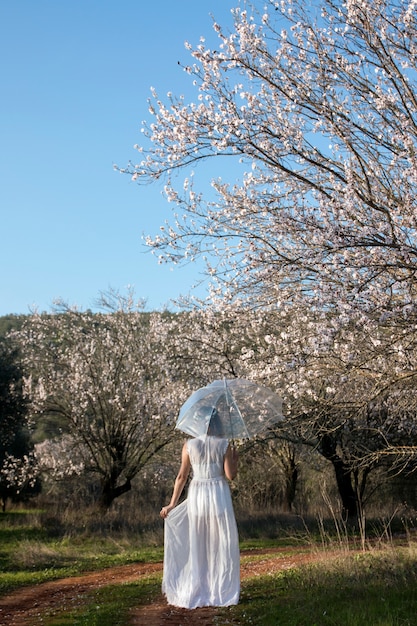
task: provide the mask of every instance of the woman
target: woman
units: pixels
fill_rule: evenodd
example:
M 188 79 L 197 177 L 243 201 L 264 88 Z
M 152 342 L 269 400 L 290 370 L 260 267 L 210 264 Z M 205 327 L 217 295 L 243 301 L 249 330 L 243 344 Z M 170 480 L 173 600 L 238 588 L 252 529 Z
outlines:
M 169 505 L 162 508 L 160 515 L 165 519 L 165 541 L 164 570 L 162 588 L 169 604 L 190 609 L 205 606 L 226 606 L 238 603 L 240 590 L 240 572 L 238 535 L 229 486 L 226 479 L 233 480 L 237 473 L 237 453 L 224 438 L 209 434 L 186 441 L 183 447 L 181 466 L 175 481 L 173 492 Z M 189 487 L 187 500 L 176 506 L 192 468 L 193 477 Z

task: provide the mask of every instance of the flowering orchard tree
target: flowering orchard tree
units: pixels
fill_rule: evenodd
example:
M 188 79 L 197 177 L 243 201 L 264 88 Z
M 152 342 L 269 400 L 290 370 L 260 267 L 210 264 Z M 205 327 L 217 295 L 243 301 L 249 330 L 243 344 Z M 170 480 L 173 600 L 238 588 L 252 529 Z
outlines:
M 106 508 L 118 497 L 130 489 L 132 480 L 171 439 L 173 422 L 178 408 L 181 385 L 174 362 L 170 360 L 169 339 L 163 320 L 163 314 L 145 314 L 125 298 L 119 310 L 101 314 L 82 313 L 72 310 L 52 315 L 33 315 L 19 334 L 28 367 L 32 372 L 25 383 L 35 417 L 49 415 L 61 419 L 66 426 L 62 441 L 51 444 L 49 452 L 47 442 L 37 449 L 38 460 L 43 468 L 57 474 L 90 471 L 99 476 L 101 481 L 101 504 Z M 69 452 L 66 464 L 56 458 L 56 449 Z
M 139 162 L 124 169 L 140 184 L 164 179 L 166 197 L 175 207 L 175 217 L 147 241 L 163 260 L 177 262 L 206 254 L 215 294 L 248 301 L 254 307 L 285 309 L 286 319 L 310 316 L 306 325 L 298 325 L 297 332 L 308 329 L 307 339 L 295 338 L 293 326 L 288 334 L 288 367 L 298 371 L 291 388 L 305 400 L 327 399 L 329 408 L 340 398 L 345 406 L 345 388 L 363 419 L 371 405 L 382 406 L 417 375 L 413 353 L 416 341 L 417 179 L 417 25 L 415 0 L 325 0 L 307 5 L 303 0 L 256 0 L 234 10 L 235 25 L 230 33 L 214 22 L 219 44 L 210 49 L 202 38 L 197 46 L 187 45 L 192 59 L 186 68 L 196 90 L 194 102 L 169 94 L 164 100 L 154 90 L 150 103 L 151 123 L 144 123 Z M 198 186 L 198 176 L 209 159 L 227 172 L 227 163 L 237 162 L 242 173 L 238 182 L 219 178 L 212 180 L 213 192 L 206 196 Z M 414 421 L 415 405 L 411 406 L 394 419 Z M 390 411 L 395 413 L 395 402 L 389 401 Z
M 312 446 L 333 464 L 343 508 L 349 515 L 355 515 L 358 504 L 363 507 L 366 486 L 371 471 L 409 469 L 415 466 L 415 454 L 417 447 L 417 412 L 416 395 L 413 390 L 416 367 L 416 337 L 414 333 L 400 335 L 394 340 L 386 327 L 374 327 L 371 336 L 367 324 L 362 329 L 349 322 L 343 327 L 337 322 L 332 333 L 317 335 L 315 317 L 311 312 L 298 310 L 297 316 L 287 315 L 275 328 L 271 319 L 268 335 L 259 336 L 256 368 L 271 380 L 270 385 L 284 390 L 287 419 L 284 424 L 289 439 Z
M 177 218 L 148 242 L 164 259 L 177 261 L 207 252 L 221 255 L 220 265 L 207 268 L 233 293 L 244 294 L 258 304 L 284 303 L 308 300 L 315 307 L 363 316 L 398 313 L 405 322 L 416 313 L 417 97 L 416 90 L 417 28 L 415 0 L 326 0 L 308 5 L 302 0 L 259 0 L 234 10 L 235 30 L 227 33 L 215 22 L 218 44 L 213 50 L 206 47 L 203 39 L 194 47 L 187 45 L 194 60 L 186 69 L 196 88 L 196 101 L 188 103 L 169 94 L 165 102 L 154 92 L 149 108 L 154 120 L 143 128 L 145 138 L 139 148 L 143 160 L 125 169 L 140 183 L 165 178 L 167 199 L 177 206 Z M 191 168 L 216 157 L 226 170 L 225 158 L 241 160 L 244 173 L 240 183 L 233 185 L 220 179 L 213 180 L 215 199 L 208 198 L 194 188 Z M 174 173 L 184 170 L 184 184 Z
M 66 433 L 58 438 L 50 439 L 46 439 L 34 445 L 34 453 L 39 471 L 47 482 L 58 483 L 66 480 L 72 476 L 82 476 L 91 465 L 91 456 L 88 449 L 84 444 L 80 442 L 80 439 Z
M 242 365 L 242 350 L 248 340 L 244 328 L 245 323 L 250 323 L 246 315 L 244 321 L 234 305 L 221 304 L 219 308 L 213 306 L 195 307 L 176 316 L 172 319 L 171 323 L 175 331 L 171 330 L 173 350 L 181 364 L 181 369 L 190 391 L 208 384 L 216 379 L 240 377 L 244 369 Z
M 368 336 L 369 326 L 356 327 L 347 319 L 344 327 L 335 319 L 331 332 L 317 336 L 317 314 L 297 306 L 297 314 L 287 308 L 267 311 L 220 302 L 217 309 L 210 307 L 187 314 L 187 321 L 177 350 L 182 350 L 186 364 L 197 358 L 206 377 L 210 368 L 217 376 L 240 376 L 254 380 L 271 388 L 283 397 L 285 417 L 272 436 L 316 451 L 332 464 L 344 514 L 354 517 L 358 509 L 362 510 L 368 494 L 371 475 L 412 467 L 411 460 L 417 446 L 416 395 L 412 390 L 414 376 L 403 374 L 407 368 L 411 373 L 417 369 L 415 335 L 403 336 L 401 344 L 387 341 L 387 328 L 375 326 L 372 336 Z M 289 482 L 295 478 L 293 459 L 285 455 L 286 448 L 267 441 L 258 446 L 259 454 L 274 453 L 278 466 L 287 468 Z
M 190 393 L 199 387 L 207 384 L 216 379 L 242 377 L 269 386 L 282 396 L 284 389 L 277 373 L 286 369 L 286 349 L 280 348 L 279 344 L 283 342 L 281 335 L 285 323 L 274 314 L 238 306 L 234 303 L 220 302 L 182 313 L 173 320 L 178 326 L 174 351 L 180 360 L 189 385 Z M 270 458 L 269 487 L 275 480 L 276 500 L 280 494 L 283 505 L 290 510 L 294 498 L 297 479 L 297 466 L 295 458 L 295 447 L 286 441 L 272 441 L 271 436 L 264 433 L 257 442 L 246 443 L 242 452 L 244 456 L 241 476 L 238 483 L 242 485 L 242 491 L 248 490 L 248 501 L 260 503 L 268 490 L 267 483 L 255 490 L 254 485 L 259 476 L 255 477 L 252 469 L 261 465 L 263 469 L 262 477 L 266 480 L 265 467 L 265 458 Z M 281 439 L 288 438 L 288 428 L 279 431 Z M 308 442 L 310 446 L 316 446 L 316 440 Z M 295 433 L 291 432 L 293 442 Z M 292 417 L 288 411 L 287 418 Z M 282 356 L 281 361 L 276 355 Z
M 0 471 L 0 487 L 3 513 L 6 509 L 7 501 L 9 498 L 13 501 L 21 501 L 37 492 L 37 486 L 39 474 L 35 454 L 31 452 L 22 455 L 21 452 L 16 455 L 5 453 Z M 26 437 L 26 445 L 30 447 L 29 439 Z

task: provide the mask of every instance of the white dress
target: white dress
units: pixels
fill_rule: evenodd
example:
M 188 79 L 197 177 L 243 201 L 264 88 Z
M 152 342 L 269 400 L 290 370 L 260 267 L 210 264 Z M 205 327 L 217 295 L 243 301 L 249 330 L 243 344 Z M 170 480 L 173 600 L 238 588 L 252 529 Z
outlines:
M 226 606 L 238 603 L 240 590 L 240 559 L 237 527 L 233 509 L 229 485 L 224 474 L 224 458 L 228 444 L 228 440 L 210 436 L 205 436 L 189 440 L 187 446 L 193 473 L 193 477 L 189 486 L 187 499 L 171 511 L 165 521 L 165 545 L 162 590 L 169 604 L 190 609 L 205 606 Z

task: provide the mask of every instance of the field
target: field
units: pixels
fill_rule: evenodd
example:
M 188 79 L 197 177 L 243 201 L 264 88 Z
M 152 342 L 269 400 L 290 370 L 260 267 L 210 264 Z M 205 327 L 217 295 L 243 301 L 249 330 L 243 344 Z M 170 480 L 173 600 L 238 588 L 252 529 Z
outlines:
M 46 626 L 127 626 L 131 624 L 164 625 L 267 625 L 312 626 L 316 625 L 371 626 L 417 625 L 417 545 L 410 532 L 393 535 L 376 536 L 364 545 L 360 538 L 326 534 L 304 528 L 284 527 L 282 519 L 274 534 L 271 519 L 255 533 L 253 527 L 248 531 L 242 523 L 241 560 L 242 593 L 239 605 L 225 609 L 204 609 L 185 611 L 166 606 L 160 592 L 163 553 L 162 536 L 158 526 L 144 534 L 132 529 L 92 528 L 86 522 L 77 527 L 48 519 L 42 512 L 20 510 L 0 515 L 0 625 L 18 626 L 42 624 Z

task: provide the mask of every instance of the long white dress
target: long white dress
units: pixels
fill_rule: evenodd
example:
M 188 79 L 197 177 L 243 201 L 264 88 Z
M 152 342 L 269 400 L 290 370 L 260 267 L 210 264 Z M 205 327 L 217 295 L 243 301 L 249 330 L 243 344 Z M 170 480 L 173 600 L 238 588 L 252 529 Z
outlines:
M 187 499 L 169 513 L 165 521 L 165 536 L 164 567 L 162 589 L 169 604 L 190 609 L 205 606 L 226 606 L 238 603 L 240 590 L 240 560 L 238 534 L 229 485 L 224 474 L 224 458 L 228 444 L 227 440 L 212 436 L 204 436 L 187 441 L 187 447 L 193 472 L 193 477 L 189 486 Z

